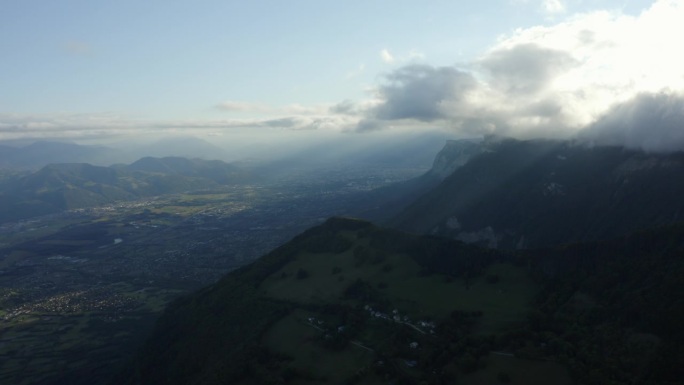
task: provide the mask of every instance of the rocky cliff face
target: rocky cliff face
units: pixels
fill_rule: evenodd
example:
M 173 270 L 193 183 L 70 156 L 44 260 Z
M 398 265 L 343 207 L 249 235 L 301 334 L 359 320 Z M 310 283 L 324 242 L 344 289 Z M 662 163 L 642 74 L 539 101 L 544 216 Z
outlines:
M 428 174 L 441 180 L 443 180 L 450 175 L 457 169 L 467 163 L 469 159 L 481 151 L 481 141 L 468 139 L 464 140 L 447 140 L 445 146 L 436 156 L 431 169 Z
M 559 141 L 524 141 L 506 140 L 493 144 L 483 144 L 477 154 L 396 217 L 393 225 L 406 231 L 446 236 L 473 243 L 479 243 L 490 247 L 523 248 L 612 237 L 649 227 L 667 224 L 682 220 L 684 212 L 684 177 L 684 153 L 652 154 L 615 147 L 587 147 Z M 448 167 L 436 167 L 435 172 L 446 171 Z M 435 163 L 441 166 L 447 163 L 438 159 Z

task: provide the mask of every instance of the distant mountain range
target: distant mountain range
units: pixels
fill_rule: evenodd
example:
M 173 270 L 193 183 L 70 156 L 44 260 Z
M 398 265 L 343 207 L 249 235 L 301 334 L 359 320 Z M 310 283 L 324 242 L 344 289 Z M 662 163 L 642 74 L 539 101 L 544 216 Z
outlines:
M 184 137 L 168 137 L 148 142 L 128 141 L 117 144 L 115 148 L 125 149 L 126 152 L 136 159 L 144 157 L 171 157 L 196 158 L 207 160 L 227 160 L 233 157 L 222 148 L 211 143 L 206 140 L 190 136 Z
M 50 141 L 37 141 L 28 145 L 20 146 L 16 146 L 0 145 L 0 168 L 23 169 L 37 169 L 53 163 L 88 163 L 98 165 L 107 165 L 125 161 L 129 157 L 125 152 L 104 146 L 95 146 L 81 145 L 73 143 Z
M 86 163 L 101 166 L 107 166 L 115 164 L 128 164 L 144 156 L 157 157 L 180 157 L 222 160 L 228 158 L 228 154 L 220 148 L 211 144 L 204 140 L 192 137 L 184 137 L 180 138 L 168 138 L 155 141 L 142 143 L 134 142 L 119 143 L 114 146 L 94 145 L 85 145 L 67 142 L 44 140 L 35 141 L 28 144 L 23 142 L 6 144 L 0 143 L 0 168 L 11 169 L 36 170 L 49 164 L 64 163 Z
M 166 157 L 162 158 L 144 157 L 124 168 L 126 171 L 137 171 L 151 173 L 158 173 L 168 175 L 208 179 L 218 184 L 232 184 L 244 182 L 249 180 L 254 177 L 243 167 L 218 160 L 189 159 L 181 157 Z
M 342 135 L 334 139 L 328 138 L 300 142 L 275 141 L 245 145 L 228 141 L 214 142 L 195 137 L 177 137 L 171 136 L 159 139 L 141 138 L 128 139 L 103 145 L 86 145 L 53 140 L 0 141 L 0 169 L 36 170 L 49 164 L 60 163 L 87 163 L 100 166 L 108 166 L 114 164 L 127 164 L 144 157 L 178 157 L 207 160 L 238 161 L 255 161 L 264 165 L 262 172 L 274 175 L 285 172 L 318 169 L 324 167 L 357 165 L 390 168 L 426 167 L 447 138 L 447 134 L 434 132 L 406 137 Z
M 232 183 L 242 183 L 250 181 L 251 174 L 238 166 L 220 161 L 209 161 L 176 157 L 160 158 L 146 157 L 126 166 L 104 167 L 81 163 L 69 163 L 48 165 L 35 172 L 6 179 L 0 186 L 0 222 L 29 218 L 33 216 L 48 214 L 70 209 L 89 207 L 145 197 L 193 190 L 208 189 Z

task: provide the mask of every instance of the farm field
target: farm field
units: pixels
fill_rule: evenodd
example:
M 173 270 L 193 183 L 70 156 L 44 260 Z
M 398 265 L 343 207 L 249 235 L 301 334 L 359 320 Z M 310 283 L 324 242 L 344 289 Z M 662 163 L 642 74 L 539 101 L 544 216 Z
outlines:
M 426 270 L 420 261 L 407 253 L 389 251 L 376 246 L 364 230 L 352 231 L 338 231 L 334 236 L 322 235 L 320 242 L 314 237 L 283 265 L 263 280 L 257 290 L 258 295 L 291 304 L 293 310 L 268 328 L 263 335 L 263 344 L 273 352 L 286 358 L 284 366 L 293 373 L 294 383 L 306 379 L 336 383 L 352 379 L 360 383 L 382 382 L 385 376 L 413 379 L 423 376 L 437 356 L 453 348 L 454 365 L 458 368 L 468 367 L 469 358 L 463 353 L 475 349 L 481 355 L 481 346 L 487 346 L 490 337 L 524 329 L 535 296 L 540 289 L 524 268 L 507 261 L 490 262 L 477 274 L 455 275 L 451 273 Z M 517 358 L 511 353 L 493 352 L 477 361 L 475 375 L 461 376 L 462 369 L 457 369 L 454 375 L 466 383 L 478 384 L 495 382 L 500 372 L 520 383 L 525 383 L 531 373 L 545 373 L 563 383 L 569 377 L 561 364 Z M 516 365 L 523 369 L 512 370 Z

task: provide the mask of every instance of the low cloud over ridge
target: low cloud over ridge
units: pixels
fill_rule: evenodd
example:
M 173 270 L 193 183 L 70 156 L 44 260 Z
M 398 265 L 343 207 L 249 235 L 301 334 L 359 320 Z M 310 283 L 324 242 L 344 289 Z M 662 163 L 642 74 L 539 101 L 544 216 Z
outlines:
M 640 94 L 631 100 L 614 107 L 586 129 L 580 133 L 579 137 L 597 144 L 608 145 L 620 145 L 630 148 L 636 148 L 648 151 L 675 151 L 684 149 L 684 94 L 662 93 L 654 94 Z
M 677 48 L 677 36 L 684 36 L 684 2 L 661 0 L 636 17 L 606 12 L 598 12 L 576 16 L 558 25 L 520 30 L 500 41 L 463 71 L 455 67 L 405 66 L 385 76 L 385 83 L 377 87 L 377 101 L 375 106 L 368 110 L 357 130 L 364 131 L 371 120 L 373 129 L 409 121 L 419 125 L 424 122 L 440 123 L 463 135 L 496 134 L 524 138 L 539 137 L 562 138 L 573 137 L 581 131 L 581 137 L 592 137 L 596 141 L 652 151 L 684 149 L 681 102 L 684 89 L 684 57 Z

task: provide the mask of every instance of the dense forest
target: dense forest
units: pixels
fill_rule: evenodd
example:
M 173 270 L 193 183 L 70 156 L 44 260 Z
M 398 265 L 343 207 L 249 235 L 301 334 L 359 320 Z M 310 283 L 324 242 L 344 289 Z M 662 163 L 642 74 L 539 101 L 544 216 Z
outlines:
M 332 219 L 319 227 L 313 228 L 250 265 L 232 273 L 218 283 L 172 304 L 161 318 L 152 337 L 133 365 L 116 380 L 131 383 L 205 384 L 234 383 L 476 383 L 476 376 L 484 373 L 500 383 L 537 383 L 529 379 L 541 376 L 553 365 L 557 383 L 608 384 L 645 384 L 682 383 L 684 355 L 681 347 L 684 340 L 679 321 L 683 319 L 684 226 L 664 227 L 606 241 L 535 250 L 508 252 L 484 249 L 443 238 L 409 235 L 393 230 L 386 230 L 358 220 Z M 429 312 L 428 304 L 413 304 L 391 290 L 403 282 L 395 282 L 394 272 L 409 268 L 416 271 L 402 276 L 407 286 L 414 278 L 427 288 L 443 288 L 443 292 L 425 292 L 425 303 L 454 289 L 473 298 L 481 307 L 455 304 Z M 319 362 L 310 371 L 298 353 L 310 344 L 317 352 L 337 359 L 368 349 L 353 371 L 341 366 L 332 369 L 338 376 L 324 375 Z M 325 294 L 334 279 L 343 282 L 333 296 L 317 298 L 294 295 L 269 294 L 268 286 L 285 280 L 290 287 L 312 285 Z M 509 281 L 522 271 L 534 289 L 522 308 L 511 309 L 517 284 Z M 289 354 L 268 341 L 291 338 L 277 333 L 307 334 L 302 345 Z M 485 304 L 490 288 L 511 294 L 490 309 Z M 322 326 L 288 323 L 302 313 L 324 325 L 334 323 L 339 331 Z M 530 367 L 527 374 L 502 369 L 502 359 L 517 360 L 513 364 Z M 383 323 L 368 316 L 368 307 L 378 314 L 400 315 L 399 321 Z M 492 324 L 492 314 L 520 314 L 509 324 Z M 325 271 L 324 286 L 314 280 Z M 427 321 L 412 321 L 420 313 Z M 335 264 L 348 259 L 349 267 Z M 356 274 L 361 278 L 343 280 Z

